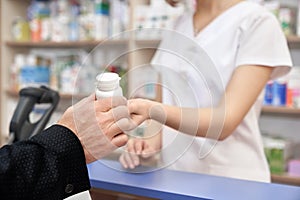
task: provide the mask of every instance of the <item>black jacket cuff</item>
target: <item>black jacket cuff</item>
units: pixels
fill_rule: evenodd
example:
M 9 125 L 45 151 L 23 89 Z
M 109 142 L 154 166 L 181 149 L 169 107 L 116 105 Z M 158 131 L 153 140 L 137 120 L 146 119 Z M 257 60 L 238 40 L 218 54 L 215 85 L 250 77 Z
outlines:
M 90 185 L 87 168 L 85 161 L 84 151 L 80 142 L 76 135 L 71 131 L 67 128 L 59 125 L 54 125 L 49 128 L 45 130 L 41 133 L 31 138 L 30 140 L 37 143 L 46 149 L 48 153 L 55 155 L 57 159 L 58 165 L 57 169 L 59 174 L 59 180 L 56 186 L 56 191 L 60 191 L 60 194 L 63 194 L 63 198 L 66 198 L 80 192 L 90 189 Z

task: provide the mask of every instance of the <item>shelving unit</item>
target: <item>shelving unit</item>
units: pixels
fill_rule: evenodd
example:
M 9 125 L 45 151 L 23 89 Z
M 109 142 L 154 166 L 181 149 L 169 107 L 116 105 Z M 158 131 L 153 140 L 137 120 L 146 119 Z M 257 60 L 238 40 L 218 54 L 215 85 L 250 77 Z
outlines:
M 287 175 L 273 175 L 275 174 L 271 175 L 271 181 L 275 183 L 286 184 L 291 185 L 300 186 L 300 177 L 295 177 Z
M 7 47 L 18 48 L 93 48 L 100 44 L 109 45 L 127 45 L 128 43 L 128 39 L 122 39 L 118 40 L 114 40 L 104 41 L 106 40 L 100 41 L 92 41 L 94 40 L 88 41 L 66 42 L 44 42 L 46 41 L 40 42 L 22 42 L 10 41 L 6 41 L 5 44 Z
M 1 100 L 0 132 L 0 146 L 4 143 L 3 135 L 6 135 L 8 131 L 8 123 L 12 114 L 8 104 L 12 100 L 16 101 L 18 95 L 18 91 L 12 90 L 9 84 L 9 69 L 13 61 L 13 56 L 19 53 L 26 54 L 32 49 L 83 49 L 88 52 L 90 52 L 99 45 L 104 45 L 104 47 L 109 49 L 114 46 L 119 46 L 125 49 L 129 44 L 129 38 L 124 35 L 116 36 L 114 40 L 87 40 L 89 41 L 59 42 L 46 41 L 38 42 L 24 42 L 14 41 L 12 38 L 11 29 L 12 23 L 16 16 L 20 16 L 26 18 L 27 14 L 27 9 L 30 4 L 31 0 L 0 0 L 1 26 L 1 71 L 0 75 L 1 85 L 0 90 L 1 96 Z M 68 106 L 72 103 L 72 99 L 79 99 L 87 95 L 82 94 L 74 94 L 76 95 L 61 93 L 60 96 L 63 101 L 63 106 Z
M 287 41 L 292 44 L 299 43 L 300 43 L 300 37 L 295 35 L 289 35 L 291 36 L 287 36 Z
M 292 36 L 287 36 L 287 38 L 288 44 L 290 49 L 296 49 L 300 48 L 300 37 L 295 35 L 290 35 Z
M 298 108 L 287 107 L 279 106 L 263 106 L 261 115 L 266 116 L 278 117 L 283 118 L 281 117 L 288 118 L 290 121 L 291 119 L 295 120 L 299 119 L 300 121 L 300 109 Z M 290 185 L 294 185 L 299 186 L 300 184 L 300 177 L 296 177 L 285 174 L 281 175 L 273 174 L 271 176 L 271 181 L 275 183 L 286 184 Z
M 262 111 L 263 114 L 269 114 L 286 115 L 299 115 L 300 117 L 300 108 L 284 107 L 267 106 L 263 106 Z
M 119 35 L 118 34 L 114 36 L 115 40 L 100 40 L 96 41 L 92 40 L 85 41 L 65 42 L 53 42 L 49 41 L 35 42 L 21 42 L 12 40 L 11 27 L 12 23 L 16 16 L 20 16 L 26 19 L 27 13 L 27 9 L 31 1 L 31 0 L 0 0 L 1 23 L 1 61 L 1 85 L 0 89 L 1 97 L 0 136 L 0 146 L 4 141 L 2 135 L 7 132 L 8 128 L 9 117 L 8 113 L 10 112 L 7 105 L 13 98 L 15 101 L 18 96 L 18 92 L 12 90 L 9 84 L 9 69 L 13 61 L 14 55 L 21 53 L 22 54 L 27 54 L 32 49 L 83 49 L 88 52 L 93 51 L 98 45 L 102 45 L 108 50 L 112 48 L 119 48 L 119 46 L 127 49 L 127 54 L 125 59 L 129 70 L 141 64 L 150 61 L 155 49 L 138 50 L 142 47 L 154 44 L 153 47 L 155 47 L 159 44 L 159 40 L 139 40 L 135 38 L 132 32 L 125 32 L 125 34 Z M 147 5 L 151 2 L 148 0 L 129 0 L 128 11 L 129 9 L 129 23 L 127 29 L 132 30 L 134 26 L 134 15 L 136 6 L 143 5 Z M 75 97 L 80 99 L 81 95 L 60 94 L 62 100 L 70 100 Z M 130 73 L 128 73 L 128 90 L 134 87 L 130 82 Z
M 76 48 L 76 47 L 80 48 L 80 47 L 84 48 L 91 47 L 93 48 L 100 44 L 111 45 L 127 45 L 129 42 L 130 38 L 126 39 L 124 39 L 110 40 L 109 41 L 103 40 L 97 41 L 93 40 L 87 41 L 65 42 L 44 42 L 46 41 L 38 42 L 28 42 L 10 41 L 6 41 L 4 42 L 7 47 L 18 48 L 70 48 Z M 159 39 L 135 39 L 134 42 L 138 45 L 158 45 L 160 41 Z M 298 44 L 300 48 L 300 37 L 296 36 L 288 36 L 287 39 L 289 45 L 294 47 Z
M 293 119 L 295 120 L 299 119 L 300 121 L 300 109 L 298 108 L 287 107 L 271 106 L 263 106 L 261 115 L 265 116 L 280 117 L 284 117 L 289 119 L 289 120 Z M 281 175 L 273 174 L 271 176 L 271 181 L 275 183 L 285 184 L 292 185 L 300 186 L 300 177 L 296 177 L 285 174 Z

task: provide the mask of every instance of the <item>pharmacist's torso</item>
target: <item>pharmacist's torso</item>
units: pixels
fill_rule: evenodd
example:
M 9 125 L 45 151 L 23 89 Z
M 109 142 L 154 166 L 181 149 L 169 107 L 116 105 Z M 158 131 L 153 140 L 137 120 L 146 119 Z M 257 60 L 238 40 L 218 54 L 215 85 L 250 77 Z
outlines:
M 163 90 L 163 99 L 164 103 L 182 106 L 183 107 L 211 107 L 217 104 L 223 94 L 233 72 L 236 68 L 236 59 L 238 52 L 239 43 L 241 31 L 240 26 L 247 15 L 257 9 L 254 5 L 248 9 L 242 8 L 243 13 L 239 12 L 240 7 L 248 6 L 248 3 L 241 3 L 231 8 L 230 12 L 226 12 L 217 18 L 209 25 L 202 30 L 198 36 L 193 38 L 192 13 L 185 14 L 178 22 L 176 29 L 179 33 L 193 40 L 194 44 L 187 39 L 184 41 L 177 39 L 175 44 L 180 47 L 179 54 L 184 58 L 178 58 L 178 55 L 168 55 L 165 52 L 155 56 L 153 63 L 160 64 L 168 63 L 165 71 L 160 69 L 163 75 L 162 79 L 165 86 Z M 164 164 L 172 169 L 203 173 L 245 179 L 270 182 L 270 177 L 268 167 L 263 150 L 262 142 L 258 125 L 258 115 L 261 105 L 259 98 L 257 103 L 253 106 L 243 121 L 231 136 L 224 141 L 220 142 L 208 139 L 190 137 L 168 128 L 164 129 L 162 157 Z M 205 50 L 201 52 L 197 51 L 199 46 Z

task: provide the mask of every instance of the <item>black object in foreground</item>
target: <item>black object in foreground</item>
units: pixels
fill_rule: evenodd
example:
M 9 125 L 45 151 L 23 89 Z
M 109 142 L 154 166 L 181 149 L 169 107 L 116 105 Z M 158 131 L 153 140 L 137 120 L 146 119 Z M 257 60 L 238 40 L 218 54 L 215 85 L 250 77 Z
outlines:
M 12 143 L 24 140 L 29 138 L 41 132 L 45 127 L 50 118 L 58 103 L 60 98 L 58 92 L 44 86 L 38 87 L 40 88 L 30 87 L 22 89 L 19 93 L 20 98 L 17 106 L 14 112 L 10 125 L 9 129 L 10 133 L 10 138 L 8 143 Z M 29 116 L 33 109 L 36 104 L 50 104 L 50 105 L 42 116 L 37 122 L 31 123 L 29 117 Z

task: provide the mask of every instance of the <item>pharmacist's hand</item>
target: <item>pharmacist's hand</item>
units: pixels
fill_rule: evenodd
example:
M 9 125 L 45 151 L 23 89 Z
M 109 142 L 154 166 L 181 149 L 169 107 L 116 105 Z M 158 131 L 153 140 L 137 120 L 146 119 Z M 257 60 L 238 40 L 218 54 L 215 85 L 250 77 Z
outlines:
M 140 124 L 149 119 L 150 119 L 149 112 L 151 108 L 152 104 L 152 101 L 145 99 L 138 98 L 136 99 L 132 99 L 128 100 L 128 108 L 131 115 L 132 120 L 136 123 L 136 126 L 140 125 Z
M 164 107 L 161 103 L 145 99 L 138 98 L 136 99 L 132 99 L 128 100 L 128 108 L 133 122 L 131 123 L 136 126 L 140 125 L 140 124 L 149 119 L 152 119 L 162 124 L 166 123 L 166 112 L 164 111 Z
M 90 163 L 107 155 L 117 148 L 126 144 L 128 140 L 128 136 L 123 132 L 132 129 L 131 121 L 127 106 L 127 102 L 125 98 L 121 97 L 115 97 L 95 101 L 95 93 L 77 103 L 73 106 L 69 107 L 58 122 L 58 124 L 65 126 L 74 132 L 79 139 L 83 147 L 87 163 Z
M 129 168 L 132 169 L 140 165 L 142 160 L 147 159 L 151 157 L 156 153 L 155 149 L 150 146 L 145 140 L 139 139 L 134 138 L 129 140 L 126 147 L 124 151 L 120 157 L 119 160 L 123 167 L 127 169 Z

